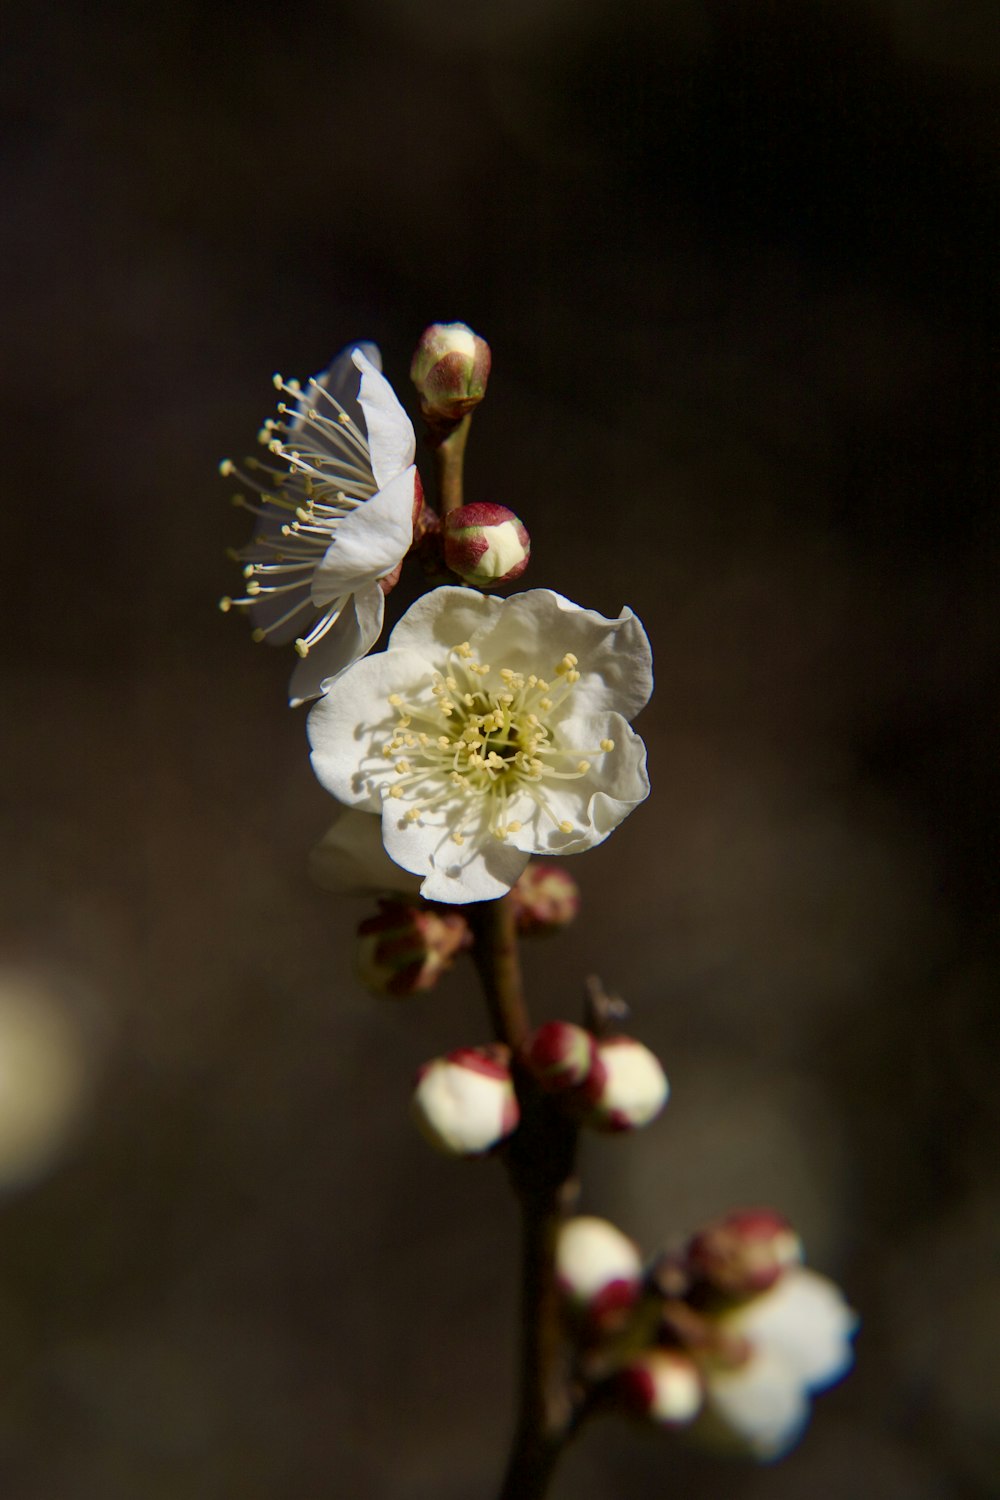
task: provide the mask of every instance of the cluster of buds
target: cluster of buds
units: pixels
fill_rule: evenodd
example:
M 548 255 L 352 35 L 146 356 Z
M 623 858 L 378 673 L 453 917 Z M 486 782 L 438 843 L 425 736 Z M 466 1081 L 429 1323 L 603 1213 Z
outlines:
M 430 990 L 453 964 L 458 954 L 471 946 L 472 936 L 467 922 L 460 911 L 435 908 L 400 899 L 384 898 L 379 902 L 380 912 L 360 923 L 357 962 L 359 975 L 367 986 L 377 993 L 400 997 Z
M 571 1022 L 551 1021 L 540 1027 L 530 1039 L 526 1057 L 534 1077 L 544 1091 L 558 1096 L 568 1109 L 585 1124 L 602 1132 L 619 1133 L 643 1127 L 657 1117 L 669 1098 L 669 1085 L 661 1064 L 652 1051 L 633 1038 L 619 1034 L 602 1037 Z
M 735 1212 L 696 1234 L 682 1252 L 660 1258 L 643 1271 L 634 1245 L 611 1224 L 590 1218 L 571 1219 L 563 1228 L 557 1252 L 557 1273 L 570 1321 L 578 1321 L 583 1306 L 588 1319 L 582 1371 L 605 1403 L 672 1428 L 697 1423 L 701 1436 L 767 1459 L 779 1456 L 794 1444 L 808 1420 L 811 1397 L 847 1373 L 857 1319 L 832 1281 L 802 1266 L 801 1243 L 788 1222 L 768 1209 Z

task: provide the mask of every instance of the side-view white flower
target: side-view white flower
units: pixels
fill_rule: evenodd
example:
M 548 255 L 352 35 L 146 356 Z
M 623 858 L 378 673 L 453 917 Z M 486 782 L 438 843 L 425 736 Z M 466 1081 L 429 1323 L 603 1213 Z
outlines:
M 380 370 L 380 354 L 373 344 L 357 344 L 342 350 L 325 373 L 305 383 L 274 376 L 275 387 L 287 398 L 278 404 L 278 418 L 266 420 L 258 439 L 285 467 L 250 457 L 240 470 L 228 459 L 219 467 L 224 476 L 236 475 L 254 496 L 238 495 L 235 501 L 259 518 L 253 539 L 237 553 L 247 582 L 245 598 L 222 600 L 222 608 L 243 607 L 250 611 L 256 639 L 282 645 L 294 640 L 300 659 L 289 686 L 293 706 L 316 696 L 333 678 L 371 649 L 383 629 L 385 584 L 398 569 L 411 544 L 422 493 L 414 461 L 415 437 L 412 425 Z
M 705 1372 L 709 1413 L 761 1459 L 779 1458 L 797 1441 L 809 1417 L 809 1397 L 840 1379 L 854 1361 L 851 1340 L 859 1321 L 833 1281 L 805 1267 L 791 1267 L 772 1288 L 723 1315 L 719 1324 L 726 1335 L 746 1342 L 748 1356 L 737 1368 L 708 1368 Z
M 381 814 L 384 845 L 395 863 L 423 877 L 421 894 L 429 900 L 458 903 L 498 898 L 514 884 L 532 854 L 572 854 L 599 844 L 649 792 L 643 743 L 628 722 L 647 703 L 652 687 L 651 653 L 644 630 L 630 609 L 611 621 L 548 590 L 533 590 L 502 601 L 459 587 L 441 587 L 419 599 L 395 627 L 384 652 L 358 662 L 332 684 L 308 716 L 313 765 L 320 782 L 346 806 Z

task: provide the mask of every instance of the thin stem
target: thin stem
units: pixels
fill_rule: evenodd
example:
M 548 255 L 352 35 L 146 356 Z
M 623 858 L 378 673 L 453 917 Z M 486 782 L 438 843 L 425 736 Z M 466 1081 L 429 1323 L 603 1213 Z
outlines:
M 456 424 L 448 428 L 446 436 L 432 429 L 429 434 L 436 460 L 440 511 L 442 520 L 452 511 L 463 505 L 463 473 L 465 449 L 473 413 L 469 412 Z
M 506 1164 L 522 1213 L 522 1323 L 519 1406 L 516 1430 L 499 1500 L 541 1500 L 547 1491 L 558 1459 L 573 1429 L 575 1413 L 570 1386 L 570 1353 L 565 1334 L 555 1271 L 556 1247 L 560 1226 L 577 1199 L 575 1163 L 577 1128 L 537 1085 L 522 1056 L 530 1028 L 519 962 L 515 911 L 511 897 L 478 906 L 472 915 L 476 939 L 475 953 L 496 1037 L 512 1049 L 514 1077 L 521 1110 L 521 1122 L 505 1153 Z

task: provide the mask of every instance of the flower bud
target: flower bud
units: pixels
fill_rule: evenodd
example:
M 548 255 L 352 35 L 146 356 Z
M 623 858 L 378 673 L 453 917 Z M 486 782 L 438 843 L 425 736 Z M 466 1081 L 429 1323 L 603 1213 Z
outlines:
M 704 1394 L 701 1376 L 692 1360 L 680 1351 L 664 1349 L 651 1349 L 640 1356 L 623 1369 L 618 1378 L 618 1388 L 626 1406 L 635 1414 L 668 1426 L 680 1426 L 691 1422 L 701 1409 Z
M 726 1297 L 739 1299 L 769 1290 L 789 1268 L 801 1264 L 803 1251 L 800 1239 L 787 1220 L 771 1209 L 736 1211 L 702 1230 L 691 1241 L 685 1254 L 692 1275 Z
M 462 323 L 432 325 L 426 328 L 419 341 L 411 364 L 410 376 L 418 392 L 425 417 L 459 420 L 475 407 L 484 396 L 491 367 L 491 353 L 488 343 Z
M 597 1217 L 580 1216 L 568 1220 L 560 1229 L 556 1251 L 556 1275 L 561 1291 L 577 1310 L 586 1314 L 589 1320 L 606 1324 L 636 1301 L 641 1286 L 642 1262 L 637 1246 L 610 1222 Z
M 544 1024 L 532 1035 L 527 1048 L 527 1061 L 541 1089 L 555 1093 L 578 1088 L 589 1079 L 597 1056 L 595 1042 L 591 1034 L 576 1024 L 562 1021 L 552 1021 Z
M 518 931 L 523 935 L 544 935 L 552 933 L 567 925 L 577 916 L 580 905 L 580 891 L 573 878 L 556 865 L 532 862 L 526 868 L 512 889 Z
M 458 953 L 471 944 L 471 934 L 467 922 L 460 912 L 439 912 L 402 901 L 385 899 L 381 901 L 379 914 L 362 922 L 359 927 L 358 971 L 364 983 L 376 993 L 403 996 L 432 989 L 441 977 L 453 964 Z
M 475 503 L 454 509 L 444 519 L 444 556 L 447 567 L 465 581 L 482 589 L 488 589 L 513 581 L 525 571 L 530 557 L 530 539 L 524 525 L 514 513 L 505 507 L 489 503 Z
M 412 1102 L 412 1109 L 417 1125 L 431 1145 L 446 1154 L 456 1156 L 480 1155 L 488 1151 L 516 1129 L 519 1119 L 519 1109 L 509 1068 L 509 1050 L 500 1045 L 460 1049 L 426 1064 L 420 1071 Z
M 596 1046 L 596 1064 L 604 1067 L 605 1075 L 593 1092 L 591 1106 L 585 1122 L 601 1131 L 620 1132 L 645 1126 L 660 1113 L 669 1095 L 669 1085 L 660 1062 L 652 1052 L 642 1044 L 625 1035 L 598 1039 Z

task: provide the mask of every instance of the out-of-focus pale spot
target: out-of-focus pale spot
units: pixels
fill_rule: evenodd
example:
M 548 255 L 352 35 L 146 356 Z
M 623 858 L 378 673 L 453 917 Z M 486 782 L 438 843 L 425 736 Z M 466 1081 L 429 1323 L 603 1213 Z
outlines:
M 38 1180 L 50 1169 L 81 1124 L 91 1094 L 92 1053 L 80 1024 L 54 984 L 28 971 L 0 969 L 0 1192 Z

